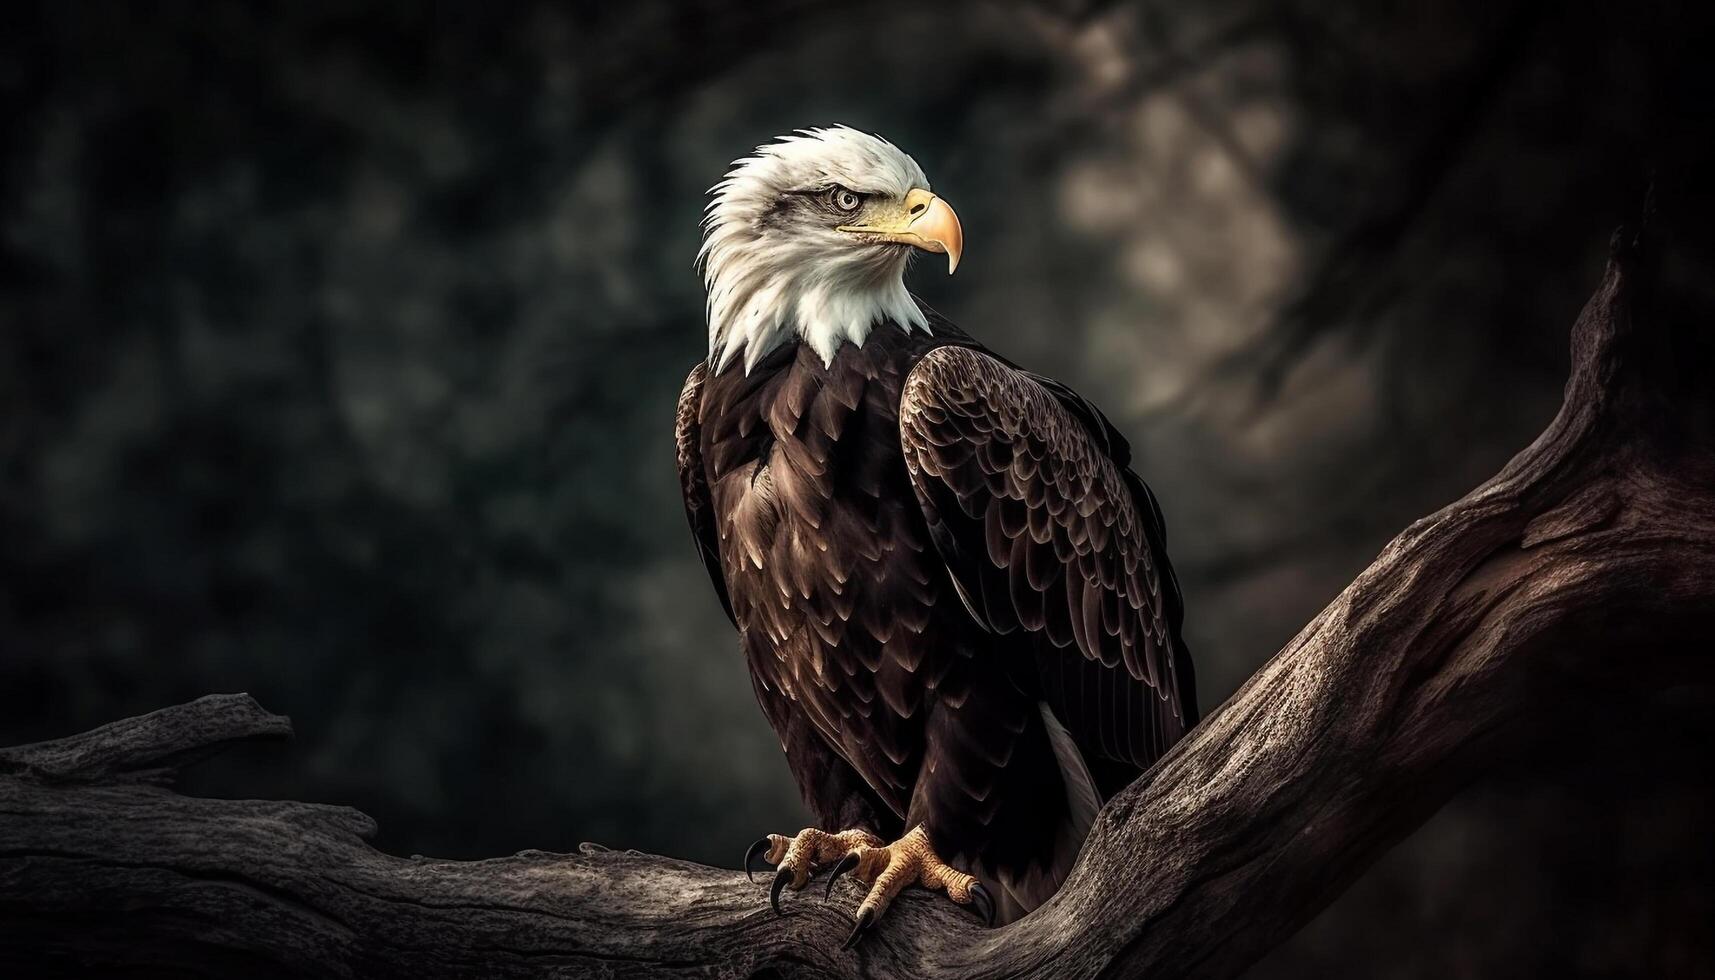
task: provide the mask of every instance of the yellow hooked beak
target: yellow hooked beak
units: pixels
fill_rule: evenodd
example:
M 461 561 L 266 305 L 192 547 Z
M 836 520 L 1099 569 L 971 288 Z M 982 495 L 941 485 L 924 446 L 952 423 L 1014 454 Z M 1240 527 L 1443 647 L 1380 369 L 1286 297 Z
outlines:
M 885 219 L 861 225 L 838 226 L 838 231 L 866 236 L 874 240 L 906 244 L 935 253 L 949 255 L 949 276 L 956 270 L 962 253 L 963 235 L 958 217 L 947 203 L 926 189 L 913 189 L 906 195 L 900 214 L 894 219 Z

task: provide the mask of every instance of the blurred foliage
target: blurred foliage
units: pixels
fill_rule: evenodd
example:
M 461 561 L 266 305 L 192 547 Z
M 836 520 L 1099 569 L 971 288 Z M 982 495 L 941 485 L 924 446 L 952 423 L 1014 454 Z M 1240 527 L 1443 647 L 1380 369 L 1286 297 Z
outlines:
M 82 0 L 0 12 L 0 744 L 52 736 L 217 690 L 247 690 L 298 725 L 292 748 L 246 751 L 197 773 L 196 791 L 351 802 L 379 818 L 384 847 L 463 857 L 596 840 L 731 864 L 747 841 L 806 819 L 682 525 L 669 437 L 674 394 L 705 344 L 694 258 L 703 190 L 747 147 L 791 128 L 840 121 L 881 132 L 913 153 L 965 219 L 971 249 L 955 281 L 919 267 L 912 280 L 928 301 L 1011 357 L 1080 386 L 1130 432 L 1166 508 L 1207 709 L 1218 705 L 1403 526 L 1490 475 L 1552 416 L 1564 374 L 1566 329 L 1595 280 L 1609 230 L 1636 214 L 1648 179 L 1702 174 L 1712 76 L 1701 7 L 1685 4 L 1035 3 L 714 4 L 158 3 Z M 1712 968 L 1710 791 L 1646 720 L 1594 730 L 1578 764 L 1543 775 L 1523 763 L 1458 801 L 1257 971 L 1257 976 L 1704 975 Z M 1691 292 L 1709 288 L 1706 262 L 1673 271 Z

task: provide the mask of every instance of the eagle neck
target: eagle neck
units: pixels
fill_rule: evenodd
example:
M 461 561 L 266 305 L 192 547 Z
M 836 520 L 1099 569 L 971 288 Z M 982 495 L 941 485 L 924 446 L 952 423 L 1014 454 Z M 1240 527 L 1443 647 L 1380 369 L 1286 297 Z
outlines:
M 800 342 L 812 349 L 827 368 L 842 345 L 848 343 L 861 348 L 876 328 L 931 333 L 928 318 L 902 281 L 907 257 L 902 254 L 877 273 L 853 274 L 861 269 L 839 269 L 835 273 L 747 275 L 744 268 L 714 270 L 707 289 L 711 368 L 717 373 L 739 363 L 747 374 L 771 353 L 787 343 Z

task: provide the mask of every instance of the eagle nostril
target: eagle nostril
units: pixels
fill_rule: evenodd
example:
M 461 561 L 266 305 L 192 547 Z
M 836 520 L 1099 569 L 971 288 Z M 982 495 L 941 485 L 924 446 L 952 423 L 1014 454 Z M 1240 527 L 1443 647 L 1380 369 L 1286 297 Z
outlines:
M 921 203 L 912 207 L 909 212 L 912 215 L 916 215 L 926 210 L 926 204 L 921 204 Z

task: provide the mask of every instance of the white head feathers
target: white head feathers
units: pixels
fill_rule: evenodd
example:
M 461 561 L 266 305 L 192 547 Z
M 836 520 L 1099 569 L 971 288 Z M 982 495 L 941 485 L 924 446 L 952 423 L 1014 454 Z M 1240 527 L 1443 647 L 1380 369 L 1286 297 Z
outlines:
M 928 189 L 927 177 L 912 158 L 883 139 L 842 126 L 801 131 L 755 148 L 754 155 L 735 161 L 732 169 L 714 188 L 704 221 L 705 236 L 699 255 L 706 287 L 711 369 L 717 372 L 741 358 L 746 373 L 770 351 L 797 335 L 829 363 L 843 341 L 861 345 L 876 322 L 892 321 L 905 330 L 928 329 L 927 320 L 902 283 L 910 249 L 894 245 L 861 244 L 835 228 L 835 221 L 814 206 L 817 196 L 842 187 L 860 194 L 903 198 L 912 188 Z

